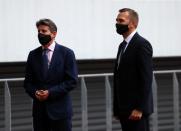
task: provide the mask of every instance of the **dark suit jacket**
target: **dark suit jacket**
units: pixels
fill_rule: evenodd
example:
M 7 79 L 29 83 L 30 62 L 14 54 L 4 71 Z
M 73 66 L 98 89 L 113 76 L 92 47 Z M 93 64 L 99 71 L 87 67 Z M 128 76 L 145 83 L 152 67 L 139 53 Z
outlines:
M 50 118 L 54 120 L 60 119 L 69 118 L 72 116 L 72 110 L 71 99 L 69 95 L 69 92 L 76 87 L 77 79 L 77 68 L 75 58 L 73 51 L 61 45 L 57 44 L 56 43 L 55 48 L 52 57 L 48 72 L 48 74 L 46 79 L 43 78 L 42 71 L 42 47 L 40 47 L 30 52 L 28 58 L 26 68 L 26 72 L 25 76 L 24 87 L 26 91 L 33 99 L 33 116 L 37 118 L 40 114 L 42 110 L 46 110 L 47 113 Z M 49 90 L 49 96 L 47 100 L 43 102 L 40 102 L 36 99 L 35 94 L 36 90 L 40 90 L 41 89 L 45 89 Z
M 146 115 L 150 115 L 153 111 L 153 107 L 152 86 L 152 74 L 153 76 L 152 69 L 152 48 L 151 44 L 137 33 L 136 33 L 131 40 L 127 48 L 122 56 L 118 69 L 117 68 L 117 59 L 115 63 L 114 74 L 114 93 L 113 108 L 114 116 L 120 117 L 125 116 L 129 116 L 132 110 L 136 109 L 141 111 Z

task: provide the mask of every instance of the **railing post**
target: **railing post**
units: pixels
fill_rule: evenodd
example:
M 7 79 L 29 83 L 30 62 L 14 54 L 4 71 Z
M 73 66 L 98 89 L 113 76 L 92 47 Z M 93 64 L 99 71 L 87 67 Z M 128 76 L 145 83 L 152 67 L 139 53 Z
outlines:
M 4 91 L 5 105 L 4 110 L 5 108 L 5 131 L 11 131 L 11 97 L 9 88 L 8 83 L 9 82 L 5 81 Z
M 157 85 L 155 77 L 155 75 L 153 75 L 152 90 L 153 88 L 153 98 L 154 108 L 154 112 L 152 116 L 153 120 L 153 131 L 158 131 L 158 107 L 157 98 L 158 100 L 157 95 Z
M 106 95 L 106 131 L 112 131 L 112 109 L 111 94 L 111 88 L 108 76 L 105 76 L 105 81 L 106 93 L 105 91 Z
M 87 90 L 85 82 L 84 77 L 81 77 L 81 98 L 82 112 L 82 131 L 88 131 L 88 118 L 87 103 Z
M 173 101 L 174 109 L 174 131 L 179 131 L 179 85 L 178 80 L 176 74 L 176 72 L 174 72 L 173 75 L 173 97 L 174 103 Z

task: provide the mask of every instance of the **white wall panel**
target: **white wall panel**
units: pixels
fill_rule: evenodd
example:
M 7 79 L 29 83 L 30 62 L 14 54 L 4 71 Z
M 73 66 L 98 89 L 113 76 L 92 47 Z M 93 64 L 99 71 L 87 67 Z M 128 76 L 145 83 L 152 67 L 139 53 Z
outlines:
M 88 59 L 111 58 L 115 58 L 119 43 L 122 41 L 122 37 L 116 34 L 115 27 L 115 19 L 120 8 L 127 7 L 135 9 L 140 14 L 140 24 L 139 22 L 138 32 L 146 38 L 152 43 L 155 57 L 160 56 L 181 56 L 181 39 L 179 30 L 181 29 L 181 0 L 50 0 L 0 0 L 0 62 L 11 61 L 25 61 L 30 50 L 31 50 L 39 46 L 35 22 L 41 18 L 50 18 L 58 25 L 58 34 L 56 40 L 57 42 L 73 49 L 78 59 Z

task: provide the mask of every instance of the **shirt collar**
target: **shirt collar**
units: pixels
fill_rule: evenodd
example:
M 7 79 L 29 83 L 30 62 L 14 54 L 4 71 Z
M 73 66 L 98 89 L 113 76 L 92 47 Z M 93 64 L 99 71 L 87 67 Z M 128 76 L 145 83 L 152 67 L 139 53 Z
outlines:
M 54 51 L 56 43 L 55 42 L 54 40 L 53 42 L 48 48 L 48 50 L 53 51 Z M 43 45 L 42 48 L 44 49 Z
M 135 30 L 124 40 L 128 43 L 129 43 L 136 32 L 136 30 Z

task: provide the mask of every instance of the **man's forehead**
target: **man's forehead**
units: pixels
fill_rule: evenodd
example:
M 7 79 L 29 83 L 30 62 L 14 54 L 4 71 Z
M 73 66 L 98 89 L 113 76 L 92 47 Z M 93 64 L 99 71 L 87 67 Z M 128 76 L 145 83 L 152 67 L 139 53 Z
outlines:
M 41 29 L 49 29 L 49 26 L 45 25 L 40 25 L 36 28 Z
M 118 16 L 116 17 L 129 17 L 129 13 L 127 12 L 119 12 Z

